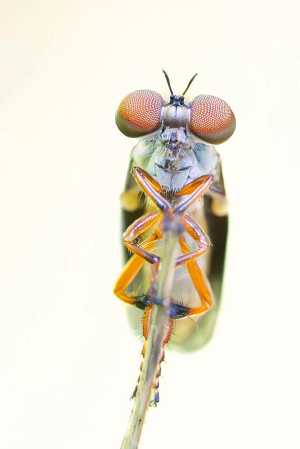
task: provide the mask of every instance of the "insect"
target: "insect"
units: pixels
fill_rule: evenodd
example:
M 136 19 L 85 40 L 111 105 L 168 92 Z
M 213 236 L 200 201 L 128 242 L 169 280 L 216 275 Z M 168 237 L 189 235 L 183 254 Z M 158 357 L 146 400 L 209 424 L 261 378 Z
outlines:
M 208 341 L 213 331 L 220 300 L 227 232 L 227 203 L 219 154 L 212 144 L 219 144 L 227 140 L 234 132 L 236 123 L 234 114 L 226 102 L 214 96 L 200 95 L 188 104 L 183 97 L 197 74 L 190 81 L 182 95 L 174 95 L 168 75 L 164 72 L 171 94 L 169 103 L 152 90 L 138 90 L 126 96 L 120 104 L 116 114 L 116 123 L 121 132 L 127 136 L 141 138 L 132 151 L 125 189 L 121 197 L 124 230 L 123 239 L 125 245 L 133 254 L 126 263 L 113 291 L 120 299 L 133 306 L 132 311 L 143 311 L 142 325 L 145 342 L 142 354 L 145 354 L 155 296 L 155 285 L 162 253 L 165 220 L 175 220 L 181 228 L 176 249 L 175 274 L 172 296 L 170 318 L 166 326 L 163 345 L 171 339 L 173 343 L 188 351 L 198 349 Z M 159 401 L 158 386 L 159 368 L 153 387 L 153 406 Z M 142 317 L 134 313 L 133 326 L 137 327 L 137 321 Z M 161 362 L 165 356 L 162 347 Z

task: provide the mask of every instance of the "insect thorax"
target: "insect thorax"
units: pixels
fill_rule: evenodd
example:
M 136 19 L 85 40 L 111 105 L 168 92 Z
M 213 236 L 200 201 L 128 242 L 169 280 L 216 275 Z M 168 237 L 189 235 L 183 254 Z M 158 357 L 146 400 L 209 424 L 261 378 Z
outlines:
M 133 166 L 139 166 L 148 172 L 160 185 L 166 194 L 180 191 L 185 185 L 206 174 L 215 174 L 219 160 L 219 156 L 213 146 L 205 143 L 195 136 L 189 133 L 184 127 L 180 128 L 165 126 L 158 131 L 140 140 L 133 150 L 132 156 L 133 162 Z

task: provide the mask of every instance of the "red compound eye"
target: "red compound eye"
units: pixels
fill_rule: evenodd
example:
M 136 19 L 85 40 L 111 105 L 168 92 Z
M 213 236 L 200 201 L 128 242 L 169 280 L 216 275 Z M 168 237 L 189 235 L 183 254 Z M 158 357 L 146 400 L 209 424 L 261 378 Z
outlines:
M 191 110 L 189 130 L 193 133 L 208 143 L 219 144 L 231 137 L 235 129 L 236 123 L 235 117 L 229 105 L 224 101 L 217 97 L 206 95 L 197 96 L 190 105 Z
M 138 90 L 125 97 L 121 102 L 116 113 L 116 123 L 120 131 L 128 137 L 137 137 L 145 135 L 155 131 L 160 125 L 161 110 L 164 103 L 163 98 L 156 92 L 149 90 Z

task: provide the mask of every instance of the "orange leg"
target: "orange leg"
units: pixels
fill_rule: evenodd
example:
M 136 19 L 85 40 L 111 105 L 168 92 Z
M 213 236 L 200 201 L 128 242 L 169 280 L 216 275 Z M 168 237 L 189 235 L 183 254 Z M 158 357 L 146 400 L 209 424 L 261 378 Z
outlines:
M 196 289 L 201 299 L 202 303 L 201 307 L 190 308 L 189 313 L 185 316 L 193 316 L 198 315 L 206 311 L 213 306 L 213 295 L 209 284 L 195 260 L 191 260 L 186 263 L 187 268 Z M 181 248 L 184 254 L 190 253 L 190 250 L 183 236 L 179 236 L 179 241 Z
M 181 214 L 185 212 L 196 200 L 206 192 L 210 185 L 213 181 L 213 175 L 205 175 L 197 179 L 183 188 L 180 192 L 174 195 L 177 196 L 186 195 L 190 194 L 191 196 L 186 200 L 173 209 L 173 213 L 177 214 Z
M 133 255 L 124 267 L 122 272 L 119 278 L 116 283 L 114 290 L 114 294 L 120 299 L 128 304 L 135 305 L 136 299 L 126 294 L 126 289 L 134 279 L 145 262 L 145 259 L 141 256 L 137 255 Z M 156 241 L 162 238 L 162 233 L 155 233 L 141 244 L 142 249 L 147 250 L 152 250 Z
M 116 283 L 114 290 L 114 294 L 120 299 L 125 302 L 131 305 L 135 305 L 135 298 L 131 297 L 126 294 L 126 289 L 134 279 L 145 262 L 145 259 L 137 255 L 133 255 L 124 267 L 122 272 Z
M 149 213 L 144 215 L 131 224 L 128 228 L 123 235 L 123 239 L 126 246 L 129 250 L 138 255 L 146 260 L 151 263 L 155 263 L 159 262 L 159 257 L 155 255 L 144 249 L 143 250 L 143 245 L 138 246 L 132 243 L 136 238 L 146 231 L 158 221 L 161 216 L 161 212 L 154 213 Z
M 150 184 L 150 185 L 156 192 L 161 193 L 162 189 L 158 182 L 153 179 L 146 171 L 141 168 L 137 167 L 133 167 L 133 173 L 137 180 L 143 188 L 145 184 Z
M 179 196 L 191 194 L 195 192 L 195 189 L 201 186 L 205 189 L 203 193 L 207 190 L 206 184 L 209 182 L 209 186 L 213 180 L 213 175 L 209 174 L 208 175 L 204 175 L 196 179 L 190 183 L 185 186 L 182 190 L 176 193 L 175 192 L 175 196 Z
M 184 216 L 184 222 L 185 228 L 187 232 L 196 242 L 198 246 L 198 250 L 192 252 L 188 251 L 189 252 L 184 252 L 184 255 L 177 258 L 176 261 L 176 268 L 190 261 L 192 261 L 204 254 L 210 247 L 211 243 L 209 239 L 201 228 L 188 216 Z
M 143 169 L 136 167 L 133 168 L 133 173 L 137 181 L 149 196 L 156 204 L 158 208 L 164 211 L 172 209 L 170 204 L 161 194 L 162 190 L 159 184 L 146 172 Z
M 160 194 L 162 191 L 161 187 L 147 172 L 140 168 L 134 166 L 133 173 L 137 181 L 145 191 L 161 210 L 166 211 L 167 209 L 171 209 L 170 203 Z M 201 177 L 192 182 L 187 185 L 179 192 L 175 194 L 175 196 L 190 195 L 192 196 L 175 208 L 174 207 L 173 212 L 178 213 L 182 213 L 201 196 L 206 192 L 210 185 L 213 181 L 213 175 L 209 174 Z

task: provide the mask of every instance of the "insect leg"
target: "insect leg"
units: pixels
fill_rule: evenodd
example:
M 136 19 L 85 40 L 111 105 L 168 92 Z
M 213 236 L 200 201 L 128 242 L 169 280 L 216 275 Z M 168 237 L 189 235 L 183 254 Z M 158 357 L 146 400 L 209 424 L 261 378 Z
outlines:
M 184 222 L 185 228 L 187 232 L 196 242 L 198 246 L 198 250 L 191 252 L 192 251 L 185 252 L 183 256 L 178 257 L 176 260 L 176 267 L 180 266 L 186 262 L 194 260 L 204 254 L 210 247 L 211 243 L 208 237 L 200 227 L 188 216 L 184 216 Z
M 194 285 L 201 299 L 202 303 L 201 307 L 191 308 L 186 316 L 191 316 L 198 315 L 206 311 L 213 306 L 213 295 L 208 281 L 203 274 L 196 261 L 192 260 L 186 263 L 186 265 Z M 179 236 L 179 242 L 183 253 L 188 254 L 190 250 L 183 236 Z
M 128 228 L 123 235 L 123 239 L 126 246 L 129 250 L 145 259 L 146 260 L 151 263 L 159 262 L 160 258 L 157 256 L 144 249 L 142 245 L 138 246 L 132 243 L 136 238 L 146 231 L 152 226 L 156 223 L 161 216 L 160 211 L 155 213 L 149 213 L 144 215 L 137 220 L 130 226 Z
M 133 169 L 133 173 L 136 179 L 143 188 L 147 185 L 149 186 L 157 192 L 160 193 L 162 192 L 162 189 L 159 183 L 152 178 L 146 171 L 139 167 L 134 167 Z
M 114 290 L 114 294 L 120 299 L 125 302 L 134 306 L 136 299 L 126 294 L 126 289 L 134 279 L 145 262 L 146 261 L 142 257 L 134 254 L 126 264 L 119 278 L 116 283 Z
M 133 255 L 124 267 L 122 272 L 119 278 L 116 283 L 114 290 L 114 294 L 120 299 L 128 304 L 135 305 L 136 299 L 126 294 L 126 289 L 134 279 L 145 262 L 145 258 L 139 255 Z M 162 239 L 162 234 L 156 234 L 156 233 L 142 243 L 140 247 L 144 250 L 152 250 L 156 240 Z
M 186 186 L 179 192 L 174 196 L 189 195 L 191 196 L 186 200 L 173 209 L 174 213 L 182 214 L 201 196 L 206 192 L 210 185 L 213 181 L 213 175 L 209 174 L 210 175 L 205 175 L 197 179 Z
M 146 172 L 143 169 L 136 167 L 133 168 L 133 173 L 137 181 L 145 191 L 152 200 L 154 201 L 158 208 L 162 210 L 162 211 L 171 210 L 171 206 L 169 202 L 160 194 L 162 190 L 159 184 Z

